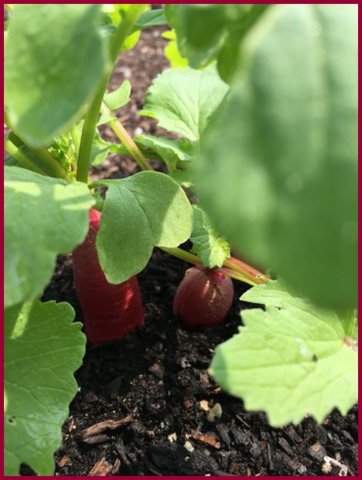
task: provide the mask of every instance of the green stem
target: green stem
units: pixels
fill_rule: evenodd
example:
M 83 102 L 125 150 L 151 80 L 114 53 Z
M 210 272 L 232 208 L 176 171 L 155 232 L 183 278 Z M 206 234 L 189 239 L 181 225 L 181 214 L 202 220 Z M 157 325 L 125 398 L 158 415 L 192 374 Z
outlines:
M 79 158 L 78 157 L 80 146 L 80 140 L 79 135 L 77 129 L 75 125 L 73 125 L 70 131 L 72 139 L 74 144 L 75 150 L 75 158 Z
M 234 257 L 230 257 L 224 261 L 223 266 L 241 274 L 253 281 L 257 284 L 265 284 L 267 276 L 245 263 L 238 259 Z
M 36 154 L 43 163 L 49 173 L 53 176 L 57 178 L 62 178 L 68 180 L 70 179 L 66 171 L 52 155 L 45 148 L 39 147 L 32 147 L 27 144 L 21 137 L 17 131 L 13 128 L 6 112 L 4 114 L 4 122 L 5 124 L 21 142 L 25 144 L 32 152 Z M 13 144 L 23 155 L 25 155 L 16 145 L 7 138 L 7 140 Z M 28 159 L 34 166 L 34 162 Z M 45 175 L 47 174 L 41 170 L 41 172 Z M 20 164 L 22 162 L 18 160 Z M 26 168 L 32 169 L 28 167 Z
M 128 11 L 126 16 L 119 24 L 113 38 L 110 43 L 110 53 L 112 64 L 112 68 L 104 74 L 101 81 L 97 92 L 90 106 L 85 118 L 81 139 L 78 159 L 77 180 L 88 184 L 88 171 L 94 134 L 97 126 L 98 116 L 101 108 L 102 102 L 114 64 L 116 61 L 121 48 L 128 35 L 129 35 L 134 24 L 144 9 L 144 5 L 132 5 Z
M 225 275 L 252 286 L 255 286 L 260 283 L 265 283 L 265 280 L 257 278 L 250 278 L 249 272 L 244 271 L 239 267 L 237 270 L 234 265 L 228 266 L 225 265 L 228 259 L 224 263 L 222 269 L 223 274 Z M 196 265 L 203 266 L 201 259 L 197 256 L 189 252 L 179 248 L 159 247 L 162 250 L 186 262 Z
M 25 168 L 40 174 L 45 175 L 47 174 L 31 161 L 31 160 L 6 136 L 4 139 L 4 147 L 7 152 L 11 155 Z
M 191 253 L 179 248 L 159 247 L 162 250 L 184 261 L 192 264 L 201 266 L 203 265 L 201 259 L 195 255 Z
M 71 180 L 67 173 L 65 169 L 60 164 L 45 148 L 40 148 L 28 147 L 40 158 L 49 169 L 54 177 L 58 178 L 62 178 L 66 180 Z
M 85 118 L 82 133 L 79 150 L 77 173 L 77 180 L 81 182 L 88 183 L 88 170 L 90 161 L 92 145 L 95 131 L 97 125 L 98 117 L 104 93 L 108 84 L 110 74 L 107 73 L 102 79 L 101 84 L 91 105 L 90 106 Z
M 142 170 L 154 170 L 137 145 L 124 127 L 122 123 L 115 117 L 114 119 L 109 121 L 108 123 L 116 135 L 120 140 L 130 154 L 138 164 Z M 114 114 L 103 102 L 102 107 L 102 111 L 110 115 Z

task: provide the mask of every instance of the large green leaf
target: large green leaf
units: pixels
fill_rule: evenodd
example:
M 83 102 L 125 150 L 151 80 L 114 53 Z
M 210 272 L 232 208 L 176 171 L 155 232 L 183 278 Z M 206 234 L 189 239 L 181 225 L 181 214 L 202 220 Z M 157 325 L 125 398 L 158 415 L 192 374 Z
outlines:
M 196 182 L 203 205 L 218 229 L 238 247 L 249 260 L 268 266 L 283 277 L 295 290 L 322 306 L 334 308 L 355 308 L 357 300 L 357 5 L 324 6 L 299 4 L 295 5 L 276 5 L 267 10 L 258 24 L 245 39 L 240 55 L 241 62 L 225 109 L 205 138 L 204 149 Z
M 224 27 L 228 19 L 227 14 L 228 7 L 225 5 L 214 5 L 210 4 L 204 5 L 172 5 L 168 4 L 165 8 L 166 17 L 170 25 L 176 30 L 178 47 L 182 56 L 188 58 L 191 67 L 196 68 L 205 67 L 212 60 L 216 57 L 223 43 L 225 32 Z
M 155 79 L 147 94 L 144 107 L 140 114 L 149 116 L 157 119 L 160 126 L 169 131 L 177 133 L 192 141 L 198 140 L 208 124 L 209 118 L 220 103 L 228 90 L 228 86 L 218 76 L 215 65 L 212 65 L 201 71 L 197 71 L 190 68 L 179 68 L 166 70 Z
M 5 311 L 5 476 L 18 476 L 21 462 L 27 464 L 40 476 L 53 475 L 55 464 L 53 454 L 62 442 L 61 427 L 68 414 L 69 404 L 76 393 L 77 387 L 73 374 L 81 364 L 85 349 L 85 337 L 80 331 L 81 323 L 72 323 L 74 316 L 74 310 L 66 303 L 57 304 L 54 302 L 42 303 L 37 300 L 33 303 L 29 302 L 11 307 Z
M 239 333 L 226 342 L 218 346 L 211 365 L 211 373 L 219 384 L 229 393 L 243 399 L 246 409 L 266 411 L 271 426 L 281 426 L 290 422 L 298 423 L 309 413 L 320 423 L 336 406 L 344 415 L 356 403 L 358 395 L 358 361 L 356 353 L 344 343 L 343 319 L 331 311 L 317 310 L 307 301 L 293 298 L 280 284 L 275 288 L 275 282 L 268 282 L 267 286 L 255 287 L 241 298 L 258 303 L 267 302 L 266 311 L 259 309 L 246 310 L 242 312 L 242 319 L 245 326 L 240 328 Z
M 35 298 L 42 290 L 50 280 L 55 264 L 56 254 L 69 252 L 85 238 L 88 228 L 88 212 L 94 201 L 85 184 L 77 182 L 68 183 L 64 180 L 46 177 L 22 168 L 5 166 L 5 307 L 27 300 Z
M 213 61 L 217 59 L 218 69 L 222 78 L 229 83 L 238 62 L 239 46 L 241 38 L 252 28 L 259 18 L 270 5 L 238 4 L 231 4 L 215 5 L 209 4 L 203 5 L 199 4 L 177 5 L 167 4 L 165 8 L 166 16 L 171 27 L 175 29 L 177 36 L 177 49 L 171 44 L 171 56 L 174 51 L 180 58 L 188 60 L 191 67 L 196 68 L 203 68 Z M 168 52 L 165 50 L 166 57 Z
M 100 5 L 67 5 L 46 4 L 42 5 L 17 5 L 11 17 L 5 52 L 5 102 L 12 125 L 26 141 L 33 145 L 42 145 L 50 143 L 53 137 L 67 129 L 84 111 L 85 105 L 95 92 L 105 70 L 108 60 L 98 26 Z
M 110 283 L 120 283 L 143 270 L 151 256 L 153 246 L 176 247 L 188 239 L 191 233 L 192 223 L 192 208 L 184 192 L 171 178 L 161 173 L 150 171 L 145 171 L 122 180 L 100 180 L 92 183 L 92 187 L 107 187 L 106 197 L 103 207 L 100 228 L 97 238 L 97 246 L 100 263 Z

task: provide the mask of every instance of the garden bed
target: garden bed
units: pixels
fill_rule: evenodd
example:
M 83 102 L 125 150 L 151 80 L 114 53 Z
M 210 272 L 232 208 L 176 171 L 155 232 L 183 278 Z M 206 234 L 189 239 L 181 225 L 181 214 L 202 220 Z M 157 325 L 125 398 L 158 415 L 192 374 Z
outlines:
M 319 426 L 309 416 L 296 426 L 290 424 L 282 428 L 271 428 L 262 412 L 246 412 L 241 401 L 223 392 L 207 373 L 215 347 L 236 333 L 240 322 L 240 309 L 250 307 L 238 299 L 248 286 L 234 281 L 235 295 L 233 307 L 224 324 L 205 329 L 188 330 L 172 310 L 173 296 L 189 265 L 155 249 L 151 261 L 138 276 L 145 309 L 145 325 L 119 342 L 88 348 L 82 366 L 75 375 L 80 389 L 70 406 L 69 416 L 63 427 L 63 444 L 56 454 L 56 476 L 144 476 L 195 475 L 276 476 L 357 475 L 357 405 L 344 418 L 336 410 Z M 155 120 L 136 114 L 143 104 L 146 91 L 152 79 L 169 65 L 163 54 L 165 40 L 161 37 L 162 29 L 154 28 L 143 32 L 136 48 L 123 54 L 113 74 L 110 86 L 113 91 L 127 78 L 132 84 L 132 101 L 119 112 L 121 120 L 132 135 L 161 133 Z M 81 321 L 82 317 L 75 291 L 72 270 L 72 259 L 70 255 L 59 257 L 55 274 L 42 300 L 68 301 L 76 310 L 76 319 Z M 112 154 L 99 168 L 92 168 L 91 179 L 126 177 L 140 169 L 130 157 Z M 211 421 L 209 413 L 217 403 L 221 406 L 221 416 Z M 109 127 L 102 127 L 104 139 L 115 139 Z M 33 474 L 23 467 L 22 475 Z M 163 169 L 155 161 L 154 168 Z

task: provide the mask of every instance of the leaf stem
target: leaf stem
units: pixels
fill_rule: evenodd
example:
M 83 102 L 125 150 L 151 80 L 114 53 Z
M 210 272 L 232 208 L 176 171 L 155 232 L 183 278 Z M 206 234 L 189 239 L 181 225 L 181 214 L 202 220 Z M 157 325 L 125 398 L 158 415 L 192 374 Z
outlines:
M 44 148 L 28 147 L 44 162 L 56 178 L 62 178 L 66 180 L 71 180 L 66 171 L 58 161 L 52 156 L 50 152 Z
M 142 153 L 137 145 L 119 120 L 116 116 L 115 118 L 109 121 L 108 123 L 116 135 L 120 140 L 127 150 L 137 163 L 142 170 L 154 170 L 151 165 Z M 102 107 L 102 111 L 110 115 L 115 115 L 103 102 Z
M 230 277 L 247 284 L 254 286 L 261 283 L 266 283 L 264 278 L 253 277 L 246 271 L 248 270 L 243 270 L 240 266 L 236 268 L 235 264 L 227 261 L 234 257 L 230 257 L 229 259 L 225 260 L 223 266 L 221 267 L 223 274 Z M 196 265 L 203 266 L 202 260 L 197 256 L 189 252 L 179 248 L 159 247 L 162 250 L 186 262 Z M 246 264 L 244 264 L 247 268 L 254 270 Z M 227 263 L 231 266 L 225 264 Z M 262 275 L 260 272 L 258 274 Z
M 46 173 L 35 164 L 32 160 L 27 157 L 25 153 L 20 150 L 8 137 L 4 137 L 4 147 L 6 151 L 16 159 L 19 163 L 21 165 L 25 168 L 40 174 L 46 176 Z
M 14 136 L 27 146 L 27 148 L 37 155 L 37 157 L 41 160 L 48 171 L 53 176 L 57 178 L 62 178 L 68 180 L 70 179 L 65 169 L 60 164 L 45 148 L 39 147 L 34 147 L 30 146 L 26 143 L 12 126 L 10 121 L 6 112 L 4 114 L 4 122 L 7 127 L 11 130 Z M 32 165 L 35 165 L 33 161 L 26 156 L 8 137 L 6 137 L 7 141 L 12 143 L 13 146 L 21 153 L 23 157 L 25 156 Z M 24 166 L 26 166 L 17 158 L 6 148 L 7 151 L 12 155 Z M 41 170 L 42 174 L 46 175 L 48 174 L 39 168 L 41 167 L 36 167 Z M 34 170 L 31 168 L 29 163 L 27 163 L 27 168 Z M 7 143 L 10 149 L 11 147 L 9 143 Z M 17 154 L 19 158 L 21 157 Z
M 146 6 L 137 4 L 130 7 L 126 15 L 119 24 L 110 43 L 110 55 L 112 64 L 112 68 L 108 69 L 104 74 L 102 78 L 96 94 L 86 114 L 80 143 L 78 161 L 77 180 L 88 184 L 88 172 L 94 135 L 97 125 L 98 118 L 102 103 L 103 98 L 115 63 L 121 48 L 128 35 L 129 35 L 134 24 Z

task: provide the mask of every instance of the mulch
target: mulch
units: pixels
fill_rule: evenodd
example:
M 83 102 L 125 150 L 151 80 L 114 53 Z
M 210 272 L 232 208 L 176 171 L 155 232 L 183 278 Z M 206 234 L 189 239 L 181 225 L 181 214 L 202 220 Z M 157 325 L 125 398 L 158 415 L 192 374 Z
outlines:
M 223 392 L 207 373 L 215 347 L 236 333 L 240 322 L 240 310 L 251 307 L 238 299 L 248 287 L 235 281 L 235 296 L 232 309 L 223 324 L 203 329 L 189 330 L 172 311 L 173 296 L 189 265 L 155 248 L 149 264 L 138 276 L 145 309 L 145 324 L 121 340 L 100 346 L 88 346 L 82 367 L 75 374 L 79 387 L 78 392 L 70 406 L 69 416 L 63 427 L 63 442 L 56 454 L 56 476 L 271 476 L 357 476 L 358 410 L 355 405 L 344 418 L 335 410 L 319 425 L 309 416 L 298 425 L 290 424 L 282 428 L 270 428 L 264 412 L 247 412 L 242 401 Z M 121 55 L 111 81 L 110 90 L 114 90 L 125 78 L 132 82 L 132 102 L 118 113 L 131 135 L 147 133 L 156 134 L 163 133 L 154 120 L 138 116 L 137 111 L 142 108 L 146 90 L 155 76 L 169 65 L 163 54 L 165 41 L 161 36 L 162 28 L 143 32 L 136 49 Z M 59 256 L 53 280 L 44 294 L 44 300 L 68 301 L 75 308 L 77 321 L 82 318 L 74 287 L 71 255 Z M 139 170 L 128 156 L 111 155 L 103 165 L 92 170 L 92 178 L 123 178 Z M 115 139 L 108 126 L 101 133 L 106 140 Z M 22 475 L 34 474 L 28 467 L 23 466 Z M 217 410 L 222 416 L 213 418 L 209 413 Z

